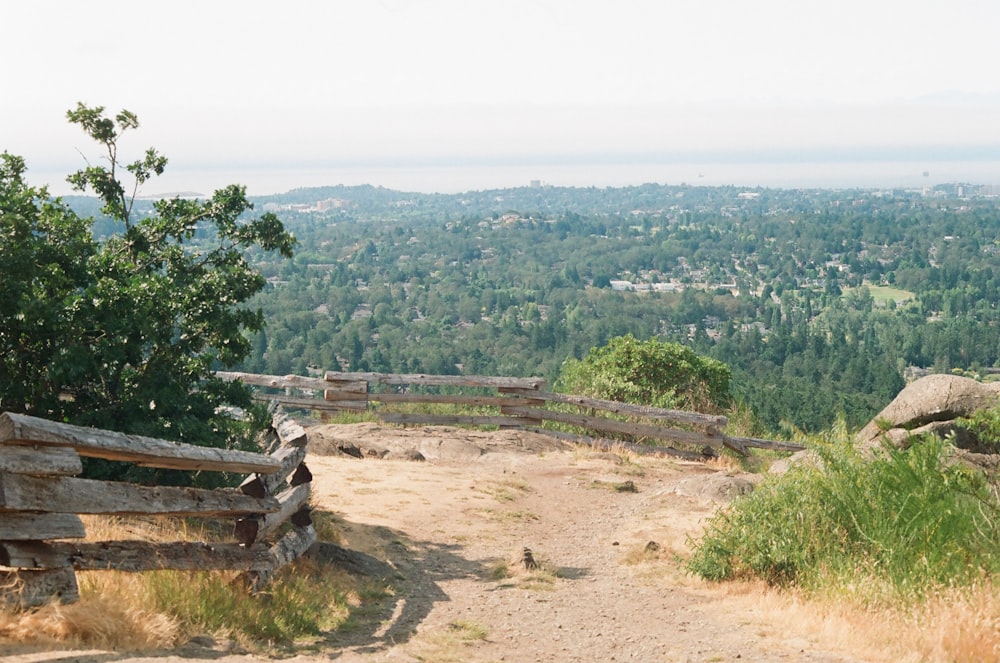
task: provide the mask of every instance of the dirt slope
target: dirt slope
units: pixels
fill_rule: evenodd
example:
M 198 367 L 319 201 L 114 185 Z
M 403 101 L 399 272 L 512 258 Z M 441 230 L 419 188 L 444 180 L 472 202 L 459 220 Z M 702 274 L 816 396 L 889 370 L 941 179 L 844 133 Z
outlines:
M 310 429 L 310 468 L 314 476 L 314 508 L 335 512 L 344 547 L 354 552 L 350 561 L 368 573 L 390 577 L 396 593 L 367 625 L 332 637 L 320 647 L 291 660 L 353 662 L 370 661 L 785 661 L 842 662 L 867 660 L 809 632 L 806 626 L 778 622 L 769 606 L 759 604 L 761 594 L 732 595 L 684 575 L 675 557 L 686 550 L 686 540 L 729 494 L 746 489 L 746 479 L 704 464 L 601 453 L 573 447 L 538 434 L 514 431 L 478 432 L 451 428 L 389 429 L 362 423 L 350 426 L 320 426 Z M 97 663 L 146 660 L 162 663 L 198 660 L 241 662 L 255 659 L 192 646 L 147 657 L 104 652 L 36 654 L 20 660 Z M 523 548 L 529 548 L 540 569 L 525 569 Z M 363 458 L 342 455 L 336 447 L 354 445 Z M 426 459 L 404 461 L 417 451 Z

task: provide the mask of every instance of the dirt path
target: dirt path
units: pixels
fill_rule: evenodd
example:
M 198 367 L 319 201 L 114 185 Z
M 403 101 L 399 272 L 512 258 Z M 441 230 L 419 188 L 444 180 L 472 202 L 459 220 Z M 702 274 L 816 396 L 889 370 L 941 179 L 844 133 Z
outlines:
M 727 493 L 745 489 L 745 479 L 703 464 L 600 453 L 571 447 L 537 434 L 509 431 L 482 433 L 446 428 L 387 429 L 361 424 L 310 428 L 310 468 L 314 476 L 314 508 L 335 513 L 343 545 L 370 574 L 388 576 L 396 592 L 366 625 L 332 637 L 320 647 L 291 660 L 354 662 L 389 661 L 799 661 L 839 663 L 862 660 L 807 632 L 807 626 L 774 622 L 774 612 L 751 593 L 735 596 L 686 576 L 675 557 Z M 254 658 L 189 648 L 148 658 L 106 652 L 30 660 L 91 663 L 144 660 L 168 663 L 201 659 L 235 663 Z M 337 453 L 337 446 L 355 444 L 365 457 L 361 459 Z M 527 546 L 540 569 L 526 570 L 522 557 Z M 418 450 L 426 461 L 404 460 Z
M 745 489 L 745 480 L 704 464 L 599 453 L 563 445 L 544 436 L 520 432 L 476 433 L 458 429 L 382 430 L 362 424 L 352 429 L 338 427 L 312 431 L 311 442 L 318 453 L 329 452 L 338 444 L 354 443 L 364 452 L 419 450 L 427 462 L 316 455 L 310 464 L 316 477 L 315 502 L 344 515 L 344 545 L 390 563 L 402 578 L 400 593 L 379 630 L 343 638 L 326 657 L 341 661 L 726 661 L 856 661 L 782 625 L 770 623 L 749 597 L 730 597 L 685 575 L 675 557 L 686 549 L 686 539 L 729 493 Z M 524 569 L 523 548 L 530 548 L 540 570 Z

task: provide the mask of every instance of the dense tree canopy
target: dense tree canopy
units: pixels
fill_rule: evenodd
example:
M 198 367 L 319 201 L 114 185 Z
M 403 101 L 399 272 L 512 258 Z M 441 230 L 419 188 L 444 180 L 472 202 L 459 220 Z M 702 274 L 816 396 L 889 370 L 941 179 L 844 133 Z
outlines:
M 409 193 L 371 186 L 300 189 L 253 201 L 279 214 L 300 241 L 293 260 L 277 259 L 253 247 L 247 257 L 270 283 L 254 300 L 267 315 L 268 330 L 256 334 L 242 369 L 275 374 L 306 373 L 310 365 L 328 369 L 542 376 L 554 383 L 564 364 L 622 335 L 680 343 L 730 366 L 732 398 L 746 404 L 765 428 L 778 434 L 789 424 L 810 431 L 824 430 L 841 418 L 851 427 L 861 427 L 902 389 L 905 370 L 958 371 L 986 378 L 1000 366 L 1000 206 L 991 187 L 943 186 L 925 190 L 798 190 L 649 184 L 618 188 L 526 187 L 446 195 Z M 71 199 L 75 209 L 98 212 L 91 198 Z M 138 200 L 135 210 L 153 212 L 152 206 Z
M 258 296 L 269 322 L 266 336 L 258 336 L 244 369 L 269 373 L 305 373 L 310 364 L 330 369 L 544 376 L 554 383 L 567 359 L 582 359 L 590 349 L 623 335 L 681 343 L 732 368 L 731 396 L 749 406 L 767 429 L 778 433 L 786 423 L 816 432 L 844 418 L 851 428 L 863 425 L 901 390 L 906 367 L 984 375 L 1000 361 L 1000 206 L 993 197 L 959 199 L 955 191 L 780 190 L 651 185 L 619 188 L 522 188 L 430 196 L 362 186 L 303 189 L 257 201 L 280 211 L 301 242 L 295 260 L 255 262 L 273 284 Z

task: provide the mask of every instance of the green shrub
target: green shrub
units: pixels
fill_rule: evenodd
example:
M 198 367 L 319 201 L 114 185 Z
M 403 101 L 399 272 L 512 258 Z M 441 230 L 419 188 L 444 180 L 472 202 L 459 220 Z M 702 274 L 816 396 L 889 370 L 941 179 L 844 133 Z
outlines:
M 572 393 L 624 402 L 668 408 L 679 408 L 713 412 L 729 404 L 730 369 L 724 363 L 699 355 L 684 345 L 654 340 L 639 341 L 630 335 L 612 338 L 606 346 L 591 349 L 582 360 L 568 360 L 562 367 L 556 388 Z
M 864 458 L 846 440 L 816 447 L 820 463 L 797 465 L 784 475 L 769 480 L 712 518 L 687 565 L 690 571 L 709 580 L 760 579 L 778 585 L 795 585 L 811 590 L 885 591 L 898 597 L 921 595 L 933 587 L 969 584 L 1000 569 L 1000 532 L 997 500 L 983 474 L 948 460 L 952 447 L 936 437 L 919 438 L 908 450 L 882 449 L 873 460 Z

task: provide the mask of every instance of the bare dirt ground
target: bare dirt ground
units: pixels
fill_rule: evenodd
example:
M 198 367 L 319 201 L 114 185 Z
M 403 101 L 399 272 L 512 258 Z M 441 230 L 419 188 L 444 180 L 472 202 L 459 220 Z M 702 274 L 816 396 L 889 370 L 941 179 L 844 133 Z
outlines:
M 291 658 L 296 661 L 370 662 L 375 661 L 798 661 L 838 663 L 866 660 L 861 653 L 844 649 L 850 644 L 809 630 L 809 620 L 779 620 L 763 592 L 732 592 L 687 576 L 678 557 L 687 551 L 687 537 L 699 533 L 704 520 L 733 494 L 747 489 L 747 478 L 730 469 L 693 462 L 596 452 L 523 431 L 480 432 L 450 428 L 391 429 L 359 424 L 311 427 L 309 466 L 314 476 L 313 508 L 334 513 L 351 565 L 374 577 L 385 576 L 395 592 L 372 618 Z M 199 660 L 241 663 L 259 658 L 229 651 L 211 642 L 148 655 L 109 652 L 41 653 L 4 659 L 21 663 L 145 661 L 165 663 Z M 539 569 L 525 569 L 524 548 L 530 548 Z M 336 447 L 354 445 L 363 458 L 341 454 Z M 425 460 L 406 459 L 417 450 Z

